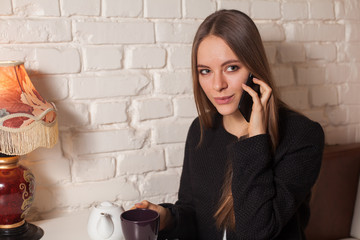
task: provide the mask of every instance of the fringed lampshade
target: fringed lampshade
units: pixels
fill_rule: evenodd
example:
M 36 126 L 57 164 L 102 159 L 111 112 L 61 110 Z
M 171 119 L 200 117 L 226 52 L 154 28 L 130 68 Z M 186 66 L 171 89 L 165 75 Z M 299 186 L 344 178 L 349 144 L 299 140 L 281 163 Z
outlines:
M 48 102 L 40 95 L 31 82 L 22 62 L 6 61 L 8 62 L 0 62 L 0 239 L 16 239 L 29 240 L 40 239 L 43 234 L 43 230 L 36 226 L 25 221 L 25 217 L 34 199 L 35 183 L 34 177 L 30 170 L 19 164 L 19 156 L 24 155 L 39 147 L 52 147 L 56 144 L 58 137 L 58 131 L 56 109 L 54 105 Z
M 47 102 L 40 95 L 34 87 L 27 74 L 22 62 L 0 62 L 0 148 L 0 152 L 9 155 L 23 155 L 28 153 L 39 147 L 53 147 L 57 140 L 58 136 L 58 132 L 55 106 Z

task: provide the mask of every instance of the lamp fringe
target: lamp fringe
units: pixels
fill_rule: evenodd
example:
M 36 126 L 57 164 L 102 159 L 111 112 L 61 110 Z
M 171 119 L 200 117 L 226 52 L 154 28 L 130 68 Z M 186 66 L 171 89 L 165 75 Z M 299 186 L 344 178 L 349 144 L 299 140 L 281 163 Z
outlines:
M 53 147 L 56 143 L 58 138 L 58 124 L 57 119 L 50 125 L 42 123 L 41 121 L 36 121 L 31 124 L 26 130 L 22 131 L 6 131 L 9 129 L 4 129 L 4 127 L 0 127 L 0 152 L 9 155 L 24 155 L 30 152 L 39 147 L 44 147 L 49 148 Z

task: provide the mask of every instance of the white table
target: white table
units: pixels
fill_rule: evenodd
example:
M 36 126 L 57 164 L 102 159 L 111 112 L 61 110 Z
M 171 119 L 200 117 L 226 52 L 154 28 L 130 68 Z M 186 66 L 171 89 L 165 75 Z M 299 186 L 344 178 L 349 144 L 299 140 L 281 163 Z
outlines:
M 89 214 L 88 212 L 84 212 L 68 216 L 50 219 L 35 222 L 31 222 L 40 227 L 44 230 L 44 236 L 40 239 L 43 240 L 91 240 L 87 233 L 87 225 Z

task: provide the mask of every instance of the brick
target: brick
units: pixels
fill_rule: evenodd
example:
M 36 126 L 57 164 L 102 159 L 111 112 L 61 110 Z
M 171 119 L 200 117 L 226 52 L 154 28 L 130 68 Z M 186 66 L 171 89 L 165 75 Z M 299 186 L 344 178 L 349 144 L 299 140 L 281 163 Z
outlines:
M 326 114 L 329 120 L 332 125 L 343 125 L 348 123 L 349 113 L 347 108 L 342 106 L 337 106 L 335 107 L 331 107 L 326 109 Z
M 358 105 L 360 102 L 360 94 L 359 96 L 360 88 L 360 84 L 356 83 L 354 84 L 347 84 L 341 85 L 340 89 L 339 90 L 340 103 L 343 104 L 353 104 Z
M 156 42 L 182 43 L 192 43 L 194 37 L 198 27 L 199 26 L 199 22 L 186 22 L 176 23 L 178 22 L 173 23 L 169 22 L 158 22 L 155 24 Z
M 62 126 L 72 127 L 77 126 L 83 126 L 89 124 L 89 114 L 88 107 L 86 104 L 67 101 L 60 101 L 55 103 L 58 111 L 58 116 L 59 124 Z
M 223 0 L 218 3 L 219 4 L 218 8 L 221 9 L 235 9 L 241 11 L 246 14 L 249 15 L 250 15 L 250 1 L 246 1 L 228 0 Z
M 125 66 L 128 68 L 162 68 L 165 66 L 166 62 L 166 50 L 160 47 L 154 47 L 150 46 L 152 47 L 132 47 L 128 49 L 126 49 L 125 56 Z
M 334 3 L 333 2 L 335 1 L 329 0 L 311 0 L 310 3 L 310 18 L 313 19 L 330 20 L 335 19 Z
M 142 121 L 143 120 L 156 119 L 168 117 L 173 115 L 173 109 L 172 105 L 171 100 L 167 99 L 153 98 L 149 99 L 140 100 L 136 101 L 136 107 L 139 115 L 139 119 Z M 156 111 L 153 110 L 156 109 Z
M 322 86 L 315 86 L 310 89 L 310 96 L 312 105 L 317 107 L 324 106 L 333 106 L 338 104 L 338 97 L 337 88 L 334 86 L 324 85 L 320 85 Z
M 17 61 L 21 61 L 25 63 L 25 68 L 28 70 L 26 71 L 30 70 L 29 66 L 26 64 L 29 62 L 25 62 L 25 58 L 30 57 L 28 56 L 32 55 L 33 49 L 25 48 L 20 48 L 15 46 L 13 47 L 4 47 L 8 45 L 3 44 L 3 46 L 0 45 L 0 61 L 10 61 L 8 60 Z
M 131 72 L 124 71 L 115 75 L 96 77 L 91 76 L 87 77 L 81 77 L 72 79 L 71 83 L 71 87 L 73 91 L 73 98 L 76 99 L 107 98 L 113 97 L 126 96 L 131 96 L 138 95 L 143 93 L 147 93 L 146 89 L 144 90 L 150 81 L 145 75 Z
M 56 75 L 37 75 L 35 76 L 30 76 L 32 82 L 37 90 L 41 95 L 43 97 L 47 100 L 50 101 L 56 101 L 63 100 L 68 97 L 69 94 L 68 79 L 66 76 Z
M 44 160 L 34 162 L 30 162 L 25 160 L 21 160 L 22 164 L 30 169 L 33 174 L 34 174 L 37 186 L 49 186 L 57 184 L 61 184 L 63 182 L 70 182 L 71 180 L 70 165 L 70 161 L 65 158 L 60 156 L 54 159 L 49 158 Z M 61 149 L 60 152 L 61 154 Z
M 300 20 L 307 19 L 308 17 L 308 7 L 307 2 L 303 1 L 298 1 L 294 2 L 286 2 L 282 3 L 282 11 L 283 19 L 286 20 Z
M 169 50 L 169 56 L 171 65 L 174 69 L 189 68 L 190 70 L 191 66 L 191 46 L 177 46 L 179 47 L 174 47 Z
M 14 12 L 16 15 L 27 16 L 60 16 L 60 11 L 59 4 L 58 0 L 14 0 L 13 3 Z
M 194 98 L 192 97 L 178 97 L 174 99 L 174 102 L 175 116 L 179 117 L 183 117 L 188 118 L 188 117 L 193 118 L 197 116 L 197 111 Z
M 216 2 L 213 0 L 183 0 L 184 8 L 184 17 L 189 18 L 198 18 L 203 19 L 205 18 L 216 10 Z
M 139 22 L 135 21 L 129 22 L 84 22 L 78 21 L 74 23 L 74 36 L 76 40 L 82 43 L 95 44 L 126 44 L 130 43 L 132 44 L 141 43 L 154 43 L 154 27 L 153 23 L 149 22 Z
M 130 0 L 132 1 L 126 0 L 103 0 L 102 11 L 102 15 L 108 17 L 136 17 L 141 16 L 142 12 L 142 9 L 143 5 L 142 0 Z
M 328 123 L 328 121 L 326 117 L 325 116 L 324 109 L 322 108 L 318 109 L 317 107 L 317 109 L 313 109 L 307 110 L 302 111 L 303 114 L 312 120 L 317 122 L 321 124 L 322 126 L 326 126 Z
M 0 43 L 6 43 L 10 42 L 15 43 L 34 43 L 57 42 L 62 42 L 71 41 L 71 28 L 70 21 L 66 20 L 49 19 L 45 20 L 34 20 L 11 19 L 7 20 L 0 20 Z
M 61 0 L 61 8 L 62 16 L 82 15 L 91 16 L 99 16 L 100 14 L 100 7 L 101 1 L 99 0 L 75 0 L 77 1 L 69 0 Z
M 344 19 L 345 15 L 345 13 L 344 2 L 337 1 L 335 2 L 334 3 L 334 10 L 336 18 L 337 19 Z
M 350 70 L 347 72 L 350 76 L 349 75 L 349 80 L 347 80 L 351 83 L 358 83 L 360 74 L 360 62 L 353 62 L 348 64 L 350 66 L 348 66 Z
M 305 45 L 306 53 L 306 57 L 311 60 L 322 60 L 331 62 L 335 60 L 336 60 L 337 54 L 336 44 L 322 44 L 310 43 L 312 44 L 307 44 Z
M 106 47 L 100 46 L 102 47 L 86 47 L 83 49 L 84 69 L 87 71 L 108 70 L 111 69 L 118 69 L 122 67 L 121 60 L 122 62 L 122 50 L 118 47 Z
M 357 105 L 351 105 L 349 106 L 348 107 L 349 121 L 350 125 L 352 123 L 360 123 L 360 107 L 359 105 L 355 106 Z
M 144 142 L 144 136 L 138 135 L 135 134 L 134 130 L 130 129 L 118 129 L 114 130 L 101 131 L 85 132 L 80 132 L 76 133 L 73 137 L 73 144 L 75 153 L 79 155 L 86 154 L 102 153 L 109 152 L 113 152 L 127 150 L 133 150 L 141 148 Z
M 264 46 L 267 58 L 269 63 L 271 64 L 275 64 L 276 62 L 276 57 L 277 49 L 275 45 L 264 44 Z
M 350 19 L 359 20 L 360 18 L 360 13 L 359 15 L 360 9 L 360 2 L 357 0 L 346 0 L 348 1 L 344 1 L 344 13 L 345 11 L 344 18 L 346 19 Z
M 91 106 L 91 120 L 92 124 L 98 125 L 101 124 L 108 124 L 125 122 L 128 120 L 127 111 L 127 102 L 97 102 Z
M 113 180 L 105 181 L 87 183 L 67 184 L 58 185 L 51 190 L 52 192 L 57 193 L 61 192 L 61 194 L 53 194 L 58 197 L 54 199 L 47 199 L 47 201 L 55 201 L 58 208 L 71 207 L 90 207 L 94 202 L 98 202 L 109 201 L 113 202 L 119 197 L 123 200 L 133 200 L 139 197 L 139 192 L 137 188 L 131 183 L 127 182 L 123 179 L 111 179 Z
M 178 199 L 178 194 L 176 193 L 174 194 L 167 195 L 164 202 L 168 203 L 172 203 L 175 204 L 175 203 Z
M 302 44 L 290 43 L 284 43 L 278 46 L 278 54 L 279 52 L 281 62 L 285 63 L 290 62 L 304 62 L 306 58 L 304 46 Z
M 309 94 L 307 89 L 305 88 L 295 88 L 291 89 L 280 89 L 280 98 L 291 107 L 297 109 L 305 109 L 309 108 L 309 100 L 308 98 Z
M 177 94 L 192 93 L 192 79 L 191 72 L 189 71 L 185 71 L 183 72 L 167 72 L 155 73 L 154 76 L 154 82 L 155 92 L 157 93 L 168 94 L 172 94 L 176 95 Z
M 336 24 L 329 24 L 325 23 L 321 24 L 313 23 L 315 24 L 289 23 L 285 23 L 283 26 L 285 30 L 286 39 L 289 41 L 302 41 L 306 42 L 313 41 L 343 41 L 345 38 L 345 29 L 344 25 Z
M 55 194 L 51 191 L 52 187 L 48 187 L 36 186 L 34 201 L 31 208 L 30 212 L 34 209 L 35 209 L 40 212 L 48 212 L 55 209 L 57 207 L 55 202 L 54 199 L 56 198 Z
M 352 41 L 356 42 L 355 41 L 359 42 L 360 40 L 360 28 L 358 22 L 347 22 L 345 25 L 345 32 L 346 38 L 345 36 L 346 41 L 352 42 Z
M 279 87 L 290 86 L 295 85 L 294 71 L 293 71 L 292 67 L 284 66 L 276 66 L 272 68 L 275 82 L 276 82 L 276 86 Z
M 159 171 L 165 170 L 165 162 L 164 155 L 163 151 L 148 149 L 150 150 L 142 150 L 123 154 L 118 157 L 118 170 L 120 175 L 129 174 L 143 174 L 148 172 Z
M 39 67 L 39 72 L 47 74 L 54 74 L 75 73 L 79 73 L 81 68 L 80 61 L 80 56 L 78 50 L 74 48 L 69 47 L 65 48 L 36 48 L 35 51 L 36 57 L 35 61 L 36 61 Z
M 254 0 L 256 1 L 252 1 L 251 10 L 251 14 L 252 18 L 257 19 L 267 19 L 265 20 L 272 19 L 278 19 L 281 17 L 280 8 L 280 3 L 277 1 L 270 1 L 258 0 Z
M 280 25 L 273 23 L 258 23 L 257 26 L 261 36 L 262 40 L 268 42 L 277 41 L 281 41 L 285 40 L 285 37 L 283 29 Z
M 354 127 L 350 126 L 340 126 L 332 127 L 334 126 L 329 126 L 325 128 L 324 127 L 325 137 L 325 144 L 331 145 L 338 144 L 345 144 L 354 143 L 356 138 L 356 130 Z
M 144 0 L 144 16 L 147 18 L 180 18 L 181 16 L 181 1 L 179 0 Z
M 43 161 L 50 161 L 65 160 L 61 158 L 64 158 L 62 151 L 62 145 L 59 140 L 52 148 L 38 148 L 31 152 L 26 155 L 26 157 L 24 157 L 25 160 L 30 162 Z
M 334 63 L 329 63 L 331 64 L 327 64 L 326 69 L 326 78 L 325 78 L 327 83 L 342 83 L 347 82 L 350 76 L 351 70 L 351 69 L 348 65 L 344 64 Z
M 140 190 L 142 194 L 142 196 L 152 196 L 176 193 L 178 190 L 180 182 L 180 177 L 178 173 L 173 171 L 168 171 L 165 173 L 156 173 L 147 175 L 142 186 L 140 186 Z
M 169 167 L 173 168 L 174 167 L 182 167 L 184 159 L 184 144 L 171 144 L 173 145 L 168 145 L 165 150 L 166 162 L 166 166 Z
M 325 82 L 325 69 L 321 67 L 297 67 L 296 71 L 296 75 L 297 83 L 300 85 L 317 85 L 324 84 Z
M 73 160 L 72 172 L 73 178 L 75 182 L 90 182 L 103 180 L 107 180 L 115 177 L 116 167 L 115 159 L 111 157 L 94 156 L 92 157 L 88 157 L 78 158 Z
M 157 144 L 172 143 L 176 143 L 185 142 L 189 126 L 191 125 L 190 121 L 162 121 L 155 124 L 154 129 L 154 135 L 153 133 L 154 142 Z
M 360 43 L 350 43 L 346 45 L 345 48 L 346 59 L 349 61 L 355 61 L 360 62 Z
M 0 2 L 0 15 L 11 15 L 12 13 L 12 5 L 11 0 L 3 0 L 1 1 Z

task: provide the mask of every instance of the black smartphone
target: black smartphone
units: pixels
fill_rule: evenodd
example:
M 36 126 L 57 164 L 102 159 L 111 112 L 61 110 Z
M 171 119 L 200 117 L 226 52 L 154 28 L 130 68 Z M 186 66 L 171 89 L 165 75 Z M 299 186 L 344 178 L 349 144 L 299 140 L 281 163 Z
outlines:
M 250 118 L 252 110 L 253 101 L 251 95 L 249 95 L 244 89 L 239 103 L 238 108 L 248 123 L 250 120 Z M 254 83 L 253 80 L 253 75 L 254 74 L 250 73 L 247 80 L 246 85 L 250 87 L 260 96 L 260 85 Z

